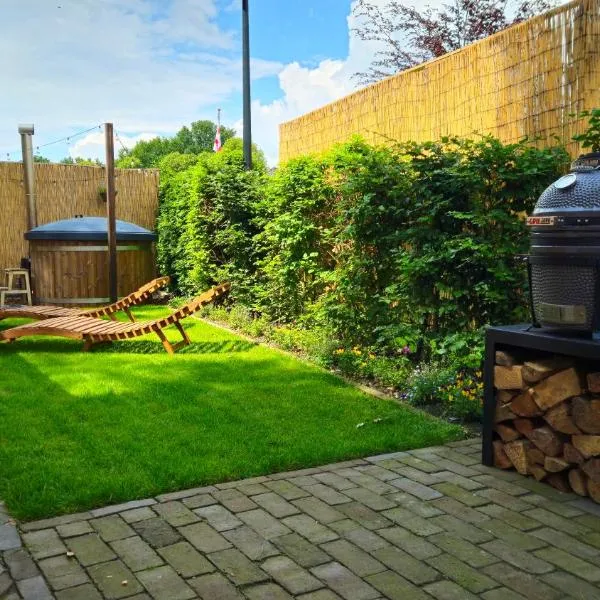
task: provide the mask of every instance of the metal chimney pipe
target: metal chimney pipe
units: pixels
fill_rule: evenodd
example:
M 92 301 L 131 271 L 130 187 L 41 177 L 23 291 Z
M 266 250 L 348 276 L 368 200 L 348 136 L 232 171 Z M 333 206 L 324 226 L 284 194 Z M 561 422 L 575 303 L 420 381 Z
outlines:
M 25 191 L 27 204 L 29 229 L 31 229 L 37 226 L 37 219 L 35 195 L 35 184 L 33 154 L 32 137 L 34 133 L 34 124 L 22 124 L 18 126 L 18 131 L 21 136 L 22 155 L 23 163 Z

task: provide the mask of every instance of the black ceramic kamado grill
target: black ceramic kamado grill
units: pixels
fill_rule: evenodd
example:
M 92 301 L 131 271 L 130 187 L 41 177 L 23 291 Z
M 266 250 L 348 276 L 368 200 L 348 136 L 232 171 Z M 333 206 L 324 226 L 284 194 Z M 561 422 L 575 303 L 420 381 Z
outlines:
M 600 329 L 600 152 L 582 156 L 572 164 L 571 172 L 548 187 L 540 197 L 531 216 L 526 220 L 531 232 L 531 250 L 527 258 L 530 286 L 530 299 L 533 324 L 537 326 L 565 333 L 590 334 Z

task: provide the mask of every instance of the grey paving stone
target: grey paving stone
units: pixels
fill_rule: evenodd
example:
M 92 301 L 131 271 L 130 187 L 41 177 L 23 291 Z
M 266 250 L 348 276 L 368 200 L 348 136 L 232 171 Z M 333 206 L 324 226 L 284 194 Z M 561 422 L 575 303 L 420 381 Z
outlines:
M 316 577 L 322 581 L 335 592 L 347 600 L 371 600 L 377 598 L 379 594 L 376 590 L 345 567 L 339 563 L 334 562 L 314 567 L 311 571 Z
M 380 511 L 393 508 L 397 505 L 387 498 L 376 493 L 366 488 L 360 487 L 352 488 L 345 491 L 346 495 L 373 510 Z
M 521 512 L 531 509 L 531 503 L 528 502 L 528 496 L 517 497 L 506 493 L 500 490 L 492 488 L 487 489 L 480 490 L 473 492 L 477 495 L 493 503 L 504 507 L 514 511 Z
M 339 596 L 332 591 L 328 589 L 322 589 L 316 591 L 301 595 L 297 597 L 297 600 L 340 600 L 340 596 Z
M 521 498 L 531 505 L 543 508 L 558 515 L 566 518 L 579 517 L 587 513 L 575 507 L 572 502 L 555 502 L 537 494 L 533 493 L 529 493 Z
M 44 558 L 61 554 L 66 552 L 65 546 L 54 529 L 43 529 L 23 534 L 23 540 L 32 556 L 37 560 Z
M 85 512 L 83 513 L 79 513 L 68 515 L 64 515 L 57 517 L 35 521 L 27 523 L 21 523 L 20 526 L 21 531 L 26 532 L 37 531 L 43 529 L 47 529 L 74 522 L 83 520 L 87 520 L 91 518 L 90 513 Z
M 218 570 L 224 573 L 237 585 L 246 585 L 267 580 L 268 576 L 250 560 L 237 549 L 228 549 L 221 551 L 212 553 L 208 556 Z
M 356 487 L 355 483 L 343 477 L 337 473 L 329 471 L 330 472 L 319 473 L 314 475 L 315 479 L 322 483 L 331 487 L 339 491 L 342 491 L 349 488 Z
M 373 510 L 365 505 L 355 502 L 350 503 L 338 507 L 343 514 L 345 516 L 369 530 L 373 530 L 392 525 L 392 520 L 387 518 L 382 514 Z
M 375 557 L 389 568 L 398 573 L 416 585 L 422 585 L 438 579 L 438 573 L 422 561 L 416 559 L 409 554 L 393 546 L 390 546 L 373 552 L 373 556 Z
M 546 545 L 546 543 L 533 535 L 536 530 L 529 532 L 523 532 L 511 526 L 506 522 L 495 519 L 490 519 L 478 525 L 482 530 L 491 534 L 495 537 L 504 540 L 510 546 L 523 550 L 533 550 L 538 549 Z
M 491 533 L 459 519 L 451 515 L 443 515 L 436 517 L 432 517 L 429 521 L 440 528 L 469 541 L 475 544 L 486 542 L 491 540 L 495 537 Z M 440 533 L 439 530 L 434 533 Z
M 195 509 L 194 513 L 201 519 L 208 522 L 211 527 L 218 531 L 224 531 L 236 528 L 243 524 L 241 520 L 223 506 L 216 504 Z
M 390 600 L 429 600 L 430 597 L 417 587 L 399 575 L 398 573 L 389 570 L 366 577 L 366 581 L 383 594 Z
M 4 552 L 3 557 L 13 580 L 18 581 L 24 579 L 35 577 L 39 575 L 39 570 L 27 551 L 22 548 L 20 548 Z M 1 561 L 0 563 L 0 573 L 2 572 Z
M 235 513 L 252 510 L 258 508 L 258 505 L 245 495 L 236 489 L 229 489 L 225 490 L 219 490 L 211 495 L 229 510 Z
M 296 595 L 309 592 L 323 587 L 323 584 L 307 571 L 285 556 L 275 556 L 268 559 L 262 563 L 262 569 L 268 573 L 276 582 L 292 594 Z
M 76 560 L 67 558 L 66 556 L 56 556 L 41 560 L 38 564 L 40 568 L 51 587 L 55 590 L 61 590 L 65 588 L 76 586 L 88 582 L 89 580 L 85 572 L 77 562 Z
M 235 529 L 223 532 L 223 536 L 252 560 L 261 560 L 274 555 L 278 554 L 277 549 L 268 541 L 263 538 L 250 527 L 244 525 Z
M 578 524 L 572 519 L 568 519 L 555 514 L 542 508 L 536 508 L 524 512 L 524 515 L 539 522 L 540 524 L 545 525 L 572 535 L 582 535 L 590 531 L 588 527 Z
M 217 501 L 214 497 L 209 494 L 199 494 L 182 500 L 183 503 L 187 508 L 192 509 L 208 506 L 217 503 Z
M 0 525 L 0 552 L 3 551 L 16 549 L 21 547 L 22 543 L 17 528 L 12 522 L 9 521 Z
M 407 552 L 416 558 L 420 560 L 441 554 L 441 550 L 425 538 L 414 534 L 406 529 L 399 527 L 393 527 L 385 529 L 381 529 L 376 532 L 381 536 L 399 548 Z
M 444 514 L 444 511 L 437 507 L 436 503 L 445 500 L 453 500 L 449 498 L 440 498 L 436 500 L 427 501 L 423 501 L 405 492 L 402 492 L 389 495 L 387 496 L 391 499 L 401 508 L 406 508 L 417 515 L 426 518 L 439 515 Z M 462 506 L 468 510 L 473 510 L 466 507 Z
M 53 597 L 42 576 L 35 576 L 37 577 L 30 578 L 17 582 L 17 587 L 21 595 L 24 600 L 53 600 Z
M 0 562 L 0 598 L 4 599 L 9 593 L 14 596 L 16 592 L 14 585 L 14 582 L 10 576 L 7 570 L 4 569 Z
M 579 525 L 589 529 L 590 531 L 600 532 L 600 520 L 594 515 L 584 514 L 571 519 L 576 525 Z M 578 535 L 582 537 L 582 534 L 574 531 L 572 535 Z M 587 535 L 587 531 L 586 533 L 583 535 Z
M 503 587 L 490 590 L 481 595 L 482 600 L 528 600 L 523 596 L 513 591 Z
M 251 483 L 250 480 L 244 480 L 243 483 L 238 483 L 236 487 L 241 493 L 247 496 L 251 496 L 264 493 L 266 493 L 270 490 L 264 486 L 263 483 Z M 267 482 L 266 478 L 264 481 Z
M 573 507 L 596 516 L 600 518 L 600 505 L 589 499 L 585 498 L 579 498 L 579 499 L 571 501 L 568 504 Z
M 219 489 L 225 489 L 236 488 L 249 487 L 262 484 L 269 481 L 272 478 L 269 476 L 258 476 L 254 477 L 248 478 L 242 480 L 232 481 L 220 483 L 215 486 Z M 260 490 L 262 491 L 252 493 L 261 493 L 265 490 Z
M 500 561 L 500 559 L 495 555 L 488 552 L 481 547 L 473 544 L 466 540 L 448 533 L 444 533 L 431 536 L 427 539 L 432 543 L 443 550 L 475 568 L 480 568 Z
M 600 569 L 596 566 L 575 556 L 555 547 L 550 546 L 533 552 L 534 554 L 545 562 L 554 565 L 563 570 L 589 582 L 596 582 L 600 581 Z
M 296 533 L 286 535 L 273 539 L 273 544 L 282 552 L 286 554 L 301 566 L 308 568 L 331 561 L 330 557 L 318 547 Z
M 397 478 L 397 475 L 394 471 L 384 468 L 378 464 L 368 464 L 370 465 L 356 467 L 361 472 L 381 480 L 385 482 Z
M 68 539 L 67 544 L 69 548 L 75 555 L 78 561 L 84 566 L 88 566 L 94 564 L 111 560 L 116 557 L 114 553 L 100 538 L 96 533 Z
M 181 535 L 172 527 L 162 519 L 157 517 L 150 519 L 146 519 L 132 523 L 132 526 L 141 537 L 153 547 L 160 547 L 173 544 L 181 540 Z
M 95 518 L 123 512 L 129 510 L 157 504 L 154 499 L 145 499 L 143 500 L 137 500 L 111 506 L 101 508 L 90 511 L 91 517 Z
M 518 481 L 521 486 L 526 488 L 535 493 L 543 496 L 552 501 L 561 502 L 567 502 L 576 500 L 579 498 L 574 494 L 568 494 L 560 492 L 547 484 L 535 480 L 531 478 L 520 476 Z
M 209 553 L 226 549 L 231 547 L 231 543 L 206 523 L 201 522 L 181 527 L 179 530 L 182 535 L 196 548 L 202 552 Z
M 409 466 L 426 473 L 433 473 L 444 470 L 442 467 L 414 456 L 407 455 L 398 457 L 397 460 L 408 466 Z
M 351 498 L 334 489 L 322 483 L 318 483 L 312 486 L 308 486 L 304 489 L 312 495 L 330 505 L 337 505 L 352 501 Z
M 408 456 L 407 452 L 403 451 L 394 452 L 377 455 L 365 458 L 364 460 L 373 463 L 377 464 L 379 462 L 389 460 L 394 460 L 401 456 Z
M 198 516 L 182 503 L 178 501 L 173 500 L 169 501 L 163 502 L 155 506 L 153 510 L 173 527 L 178 527 L 199 521 Z
M 347 478 L 358 487 L 362 487 L 380 496 L 395 491 L 395 487 L 369 475 L 357 471 L 354 473 L 349 473 L 342 471 L 345 477 Z
M 452 483 L 461 487 L 467 490 L 475 490 L 487 487 L 483 484 L 474 480 L 473 476 L 466 476 L 457 474 L 450 471 L 442 471 L 436 474 L 439 476 L 440 481 Z M 477 470 L 472 473 L 478 474 Z
M 442 493 L 446 496 L 453 498 L 469 507 L 476 507 L 491 503 L 489 500 L 480 496 L 475 492 L 470 491 L 451 483 L 445 482 L 433 485 L 434 489 Z
M 496 556 L 504 561 L 525 571 L 534 574 L 542 574 L 553 570 L 552 565 L 545 561 L 538 558 L 529 552 L 517 549 L 513 547 L 501 540 L 493 540 L 493 541 L 482 544 L 481 548 Z
M 447 580 L 444 580 L 429 584 L 423 588 L 431 596 L 437 600 L 477 600 L 477 596 L 476 596 L 454 582 Z
M 321 523 L 326 524 L 345 518 L 343 513 L 315 497 L 299 498 L 291 502 L 299 509 Z
M 288 501 L 309 496 L 309 493 L 303 489 L 285 480 L 278 480 L 276 481 L 272 481 L 265 483 L 265 486 Z
M 414 513 L 404 508 L 396 508 L 394 509 L 383 512 L 384 516 L 396 523 L 418 535 L 425 536 L 437 533 L 441 533 L 442 529 L 431 520 L 434 518 L 443 518 L 441 517 L 434 517 L 431 519 L 425 519 L 418 516 Z
M 505 563 L 496 563 L 496 564 L 483 568 L 483 572 L 497 581 L 498 583 L 526 596 L 529 600 L 557 600 L 563 596 L 555 589 L 543 583 L 542 579 L 546 580 L 549 575 L 544 575 L 542 578 L 528 574 Z
M 258 533 L 259 535 L 268 540 L 272 539 L 276 537 L 290 533 L 290 529 L 284 524 L 262 509 L 257 509 L 237 514 L 239 518 Z
M 451 555 L 447 554 L 441 554 L 441 555 L 427 559 L 426 562 L 459 585 L 474 593 L 481 593 L 490 589 L 497 587 L 497 583 L 492 579 Z
M 442 469 L 463 477 L 471 477 L 477 475 L 479 472 L 469 466 L 463 465 L 458 462 L 444 458 L 434 454 L 425 454 L 420 457 L 431 462 L 435 462 L 436 465 Z
M 288 517 L 282 521 L 286 526 L 303 536 L 312 542 L 318 544 L 333 540 L 339 538 L 338 534 L 318 522 L 308 515 L 301 514 Z
M 265 584 L 261 584 L 245 589 L 244 592 L 245 596 L 250 600 L 294 600 L 283 588 L 273 583 L 267 583 Z
M 380 562 L 353 544 L 345 540 L 338 540 L 326 543 L 321 545 L 321 548 L 329 554 L 336 560 L 351 570 L 352 572 L 361 577 L 386 570 L 386 567 Z
M 120 516 L 128 523 L 132 523 L 152 518 L 156 518 L 156 513 L 149 507 L 141 507 L 143 508 L 134 509 L 130 510 L 120 513 Z
M 100 535 L 104 541 L 109 542 L 135 535 L 135 531 L 118 515 L 113 515 L 91 520 L 89 523 Z
M 482 523 L 490 519 L 489 516 L 479 511 L 469 507 L 450 497 L 443 497 L 430 502 L 431 506 L 439 510 L 444 513 L 452 515 L 464 521 L 476 524 Z
M 179 542 L 170 546 L 166 546 L 158 549 L 159 553 L 162 557 L 182 577 L 187 578 L 215 571 L 215 567 L 202 555 L 198 552 L 187 542 Z
M 554 588 L 552 597 L 546 596 L 551 600 L 564 597 L 555 590 L 559 590 L 570 598 L 574 598 L 578 600 L 597 600 L 600 595 L 598 591 L 598 587 L 587 582 L 568 573 L 561 571 L 556 571 L 542 576 L 543 580 Z M 542 595 L 538 598 L 542 600 Z
M 93 585 L 88 583 L 86 584 L 74 587 L 59 592 L 55 595 L 57 600 L 104 600 L 98 591 Z
M 489 504 L 484 506 L 479 507 L 478 510 L 492 518 L 498 519 L 507 523 L 513 527 L 521 530 L 526 531 L 538 528 L 543 524 L 534 518 L 525 514 L 516 512 L 493 504 Z
M 253 496 L 253 500 L 264 509 L 277 518 L 283 518 L 298 513 L 299 509 L 295 506 L 274 492 L 270 492 Z
M 137 575 L 138 579 L 155 600 L 188 600 L 196 597 L 195 593 L 177 573 L 169 566 L 165 565 L 157 568 L 141 571 Z
M 107 600 L 115 600 L 143 592 L 143 588 L 133 574 L 125 566 L 120 560 L 115 560 L 109 562 L 93 565 L 88 570 L 91 577 L 106 599 Z M 123 582 L 127 582 L 126 586 Z
M 480 474 L 472 478 L 473 480 L 482 484 L 486 487 L 497 489 L 513 496 L 520 496 L 531 492 L 528 489 L 521 486 L 516 482 L 515 483 L 509 482 L 489 474 Z
M 270 476 L 270 480 L 289 479 L 296 478 L 302 476 L 308 475 L 312 475 L 318 473 L 322 471 L 322 469 L 318 467 L 309 468 L 292 471 L 275 474 Z
M 435 483 L 439 483 L 445 480 L 445 475 L 442 475 L 443 472 L 426 473 L 418 469 L 405 465 L 395 470 L 400 475 L 425 485 L 429 486 Z
M 56 529 L 59 535 L 64 538 L 72 537 L 94 532 L 94 529 L 90 525 L 88 521 L 78 521 L 69 524 L 61 525 L 57 526 Z
M 287 480 L 294 485 L 299 487 L 304 488 L 308 486 L 315 485 L 320 482 L 311 475 L 304 475 L 302 476 L 298 476 L 291 478 Z
M 436 498 L 440 498 L 444 495 L 442 493 L 430 487 L 405 477 L 401 477 L 391 481 L 391 484 L 400 489 L 422 500 L 432 500 Z
M 242 596 L 232 584 L 220 573 L 214 573 L 205 575 L 188 580 L 188 584 L 196 591 L 203 600 L 243 600 Z
M 182 499 L 201 494 L 205 494 L 212 493 L 218 489 L 214 486 L 204 486 L 202 487 L 194 488 L 186 490 L 180 491 L 159 495 L 156 499 L 160 502 L 164 502 L 180 500 Z
M 112 548 L 131 570 L 134 571 L 156 567 L 163 564 L 162 560 L 152 548 L 138 536 L 115 541 L 111 543 Z
M 348 519 L 347 520 L 335 522 L 330 525 L 331 529 L 347 540 L 364 550 L 370 552 L 389 545 L 390 543 L 375 533 L 361 526 L 355 522 Z
M 600 566 L 600 553 L 597 548 L 584 543 L 562 532 L 549 528 L 542 528 L 537 530 L 532 531 L 531 535 L 573 555 L 592 563 Z

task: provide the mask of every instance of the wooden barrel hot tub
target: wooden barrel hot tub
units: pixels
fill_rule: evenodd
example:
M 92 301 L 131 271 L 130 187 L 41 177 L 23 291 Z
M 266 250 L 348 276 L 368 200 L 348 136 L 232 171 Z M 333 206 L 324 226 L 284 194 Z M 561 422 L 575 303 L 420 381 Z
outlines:
M 32 282 L 36 303 L 72 306 L 91 306 L 109 303 L 107 219 L 100 217 L 78 217 L 71 219 L 58 221 L 37 227 L 27 232 L 24 236 L 30 243 Z M 116 220 L 118 297 L 125 296 L 155 277 L 155 262 L 154 245 L 156 234 L 134 224 Z

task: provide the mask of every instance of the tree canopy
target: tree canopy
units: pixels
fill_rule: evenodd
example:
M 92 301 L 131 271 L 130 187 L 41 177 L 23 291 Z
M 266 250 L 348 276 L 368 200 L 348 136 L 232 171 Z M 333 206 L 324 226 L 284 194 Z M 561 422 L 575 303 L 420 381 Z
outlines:
M 391 0 L 382 8 L 368 0 L 359 0 L 353 13 L 362 24 L 353 30 L 362 40 L 379 42 L 384 48 L 377 52 L 368 70 L 355 73 L 354 77 L 362 84 L 371 83 L 468 45 L 551 8 L 556 0 L 454 0 L 438 9 L 428 6 L 418 9 L 396 0 Z
M 200 120 L 192 123 L 189 127 L 184 126 L 172 137 L 156 137 L 152 139 L 139 141 L 132 149 L 121 149 L 116 163 L 116 167 L 127 168 L 156 168 L 162 158 L 171 153 L 188 154 L 196 155 L 213 150 L 213 145 L 216 134 L 217 126 L 214 122 L 207 120 Z M 235 130 L 230 128 L 221 126 L 221 137 L 222 143 L 235 136 Z

